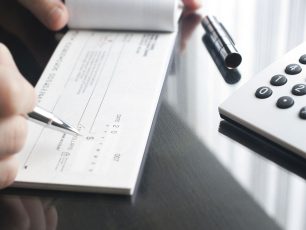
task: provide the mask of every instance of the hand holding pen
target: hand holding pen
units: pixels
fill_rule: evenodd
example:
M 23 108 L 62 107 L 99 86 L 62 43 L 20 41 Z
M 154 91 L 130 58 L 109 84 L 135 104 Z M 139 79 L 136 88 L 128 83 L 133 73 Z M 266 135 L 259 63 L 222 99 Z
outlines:
M 33 87 L 26 81 L 17 68 L 9 51 L 3 44 L 0 44 L 0 126 L 0 188 L 6 186 L 12 182 L 15 178 L 18 166 L 15 153 L 20 151 L 23 146 L 26 139 L 27 129 L 27 123 L 25 116 L 45 126 L 51 127 L 63 132 L 73 134 L 77 133 L 77 130 L 67 124 L 52 114 L 37 107 L 35 107 L 36 97 Z
M 19 152 L 23 146 L 26 139 L 27 129 L 27 122 L 24 115 L 32 116 L 36 121 L 42 119 L 53 127 L 60 125 L 64 127 L 64 132 L 68 131 L 65 123 L 54 118 L 53 114 L 42 112 L 39 108 L 35 107 L 36 99 L 34 89 L 23 77 L 18 70 L 9 51 L 4 45 L 0 44 L 0 131 L 0 188 L 4 188 L 13 182 L 17 172 L 18 164 L 16 157 L 14 153 Z M 48 28 L 52 30 L 58 30 L 64 27 L 68 20 L 68 12 L 64 4 L 61 0 L 56 0 L 52 1 L 46 0 L 35 0 L 31 1 L 25 0 L 20 0 L 19 2 L 30 11 Z M 186 7 L 194 9 L 199 7 L 199 0 L 183 0 Z M 18 4 L 14 1 L 6 1 L 12 4 Z M 1 10 L 5 11 L 5 3 Z
M 0 188 L 8 185 L 13 181 L 17 173 L 18 163 L 14 153 L 18 152 L 23 146 L 26 139 L 27 129 L 27 122 L 24 115 L 32 111 L 36 102 L 36 96 L 33 87 L 26 81 L 17 68 L 9 51 L 3 44 L 0 44 L 0 119 Z

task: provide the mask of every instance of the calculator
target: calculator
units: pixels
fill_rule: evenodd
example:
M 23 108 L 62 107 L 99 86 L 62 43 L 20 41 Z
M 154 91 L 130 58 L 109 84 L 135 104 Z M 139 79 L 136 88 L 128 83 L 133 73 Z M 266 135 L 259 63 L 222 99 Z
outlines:
M 306 158 L 306 41 L 289 52 L 255 76 L 222 103 L 219 107 L 219 112 L 221 117 L 226 120 L 235 123 L 248 129 L 258 134 L 280 146 L 305 158 Z

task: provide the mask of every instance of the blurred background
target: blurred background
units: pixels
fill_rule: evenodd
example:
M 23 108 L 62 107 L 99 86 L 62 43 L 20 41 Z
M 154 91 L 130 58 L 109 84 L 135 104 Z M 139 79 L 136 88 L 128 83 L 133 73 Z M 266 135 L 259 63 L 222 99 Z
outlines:
M 210 1 L 202 0 L 203 8 L 199 13 L 203 15 L 210 14 L 215 15 L 225 26 L 233 38 L 243 58 L 242 63 L 237 71 L 241 74 L 241 78 L 237 77 L 232 81 L 224 81 L 227 79 L 221 77 L 220 71 L 210 56 L 201 38 L 205 32 L 201 26 L 197 26 L 195 30 L 190 36 L 188 42 L 178 45 L 176 51 L 170 73 L 165 86 L 166 90 L 163 100 L 173 109 L 183 122 L 189 126 L 225 167 L 266 212 L 270 216 L 283 228 L 295 230 L 306 229 L 306 202 L 305 198 L 306 192 L 306 185 L 303 177 L 280 166 L 262 155 L 263 150 L 254 151 L 221 134 L 218 130 L 220 119 L 217 108 L 219 104 L 229 96 L 244 83 L 290 50 L 306 40 L 306 0 L 273 0 L 269 1 L 261 0 L 218 0 Z M 305 128 L 297 131 L 306 137 Z M 271 149 L 270 153 L 275 156 L 278 152 Z M 188 19 L 192 21 L 197 25 L 198 20 Z

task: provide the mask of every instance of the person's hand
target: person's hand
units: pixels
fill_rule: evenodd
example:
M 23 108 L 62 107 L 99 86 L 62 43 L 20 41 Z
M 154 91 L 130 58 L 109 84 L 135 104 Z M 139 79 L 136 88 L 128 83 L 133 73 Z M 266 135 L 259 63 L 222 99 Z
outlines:
M 68 13 L 67 9 L 64 4 L 61 0 L 18 0 L 22 5 L 30 11 L 48 28 L 52 30 L 58 30 L 62 28 L 67 24 L 68 20 Z
M 23 6 L 29 10 L 48 28 L 52 30 L 58 30 L 62 28 L 67 24 L 68 20 L 68 13 L 67 9 L 61 0 L 19 0 L 19 1 Z M 194 10 L 200 7 L 200 0 L 183 0 L 183 2 L 188 9 Z
M 24 115 L 33 110 L 36 100 L 34 89 L 24 78 L 20 73 L 17 68 L 9 51 L 4 45 L 0 43 L 0 188 L 4 188 L 14 181 L 18 167 L 18 163 L 14 154 L 20 150 L 24 144 L 26 138 L 27 128 L 27 124 Z
M 189 9 L 192 10 L 198 9 L 201 5 L 200 0 L 183 0 L 184 5 Z

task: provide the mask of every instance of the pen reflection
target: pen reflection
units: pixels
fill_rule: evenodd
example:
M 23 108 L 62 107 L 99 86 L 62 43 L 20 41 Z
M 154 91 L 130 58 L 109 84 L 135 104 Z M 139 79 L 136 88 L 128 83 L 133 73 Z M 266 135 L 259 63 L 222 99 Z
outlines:
M 224 64 L 224 62 L 219 52 L 218 52 L 213 44 L 213 43 L 207 34 L 204 34 L 202 38 L 202 40 L 205 46 L 209 53 L 212 58 L 225 82 L 229 84 L 235 84 L 239 82 L 241 78 L 241 75 L 238 69 L 233 69 L 227 68 Z

